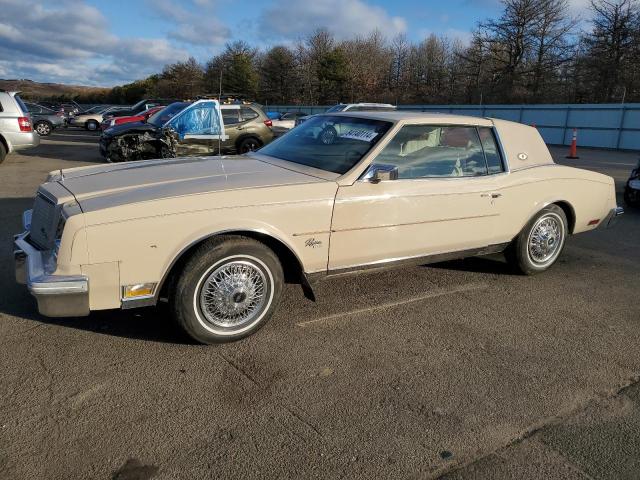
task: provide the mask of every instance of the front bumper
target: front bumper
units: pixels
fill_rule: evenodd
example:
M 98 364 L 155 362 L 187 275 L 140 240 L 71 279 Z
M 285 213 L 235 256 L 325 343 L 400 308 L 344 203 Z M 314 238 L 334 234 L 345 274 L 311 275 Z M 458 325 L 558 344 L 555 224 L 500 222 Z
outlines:
M 602 228 L 609 228 L 615 225 L 619 217 L 623 215 L 624 211 L 622 207 L 613 207 L 610 211 L 600 224 L 599 226 Z
M 14 260 L 16 281 L 21 284 L 26 285 L 31 294 L 37 299 L 39 313 L 49 317 L 61 317 L 84 316 L 88 315 L 90 311 L 89 304 L 89 285 L 88 278 L 83 275 L 55 275 L 47 273 L 45 253 L 35 248 L 28 240 L 29 233 L 28 228 L 25 232 L 14 237 Z M 25 219 L 28 219 L 28 213 L 25 211 Z

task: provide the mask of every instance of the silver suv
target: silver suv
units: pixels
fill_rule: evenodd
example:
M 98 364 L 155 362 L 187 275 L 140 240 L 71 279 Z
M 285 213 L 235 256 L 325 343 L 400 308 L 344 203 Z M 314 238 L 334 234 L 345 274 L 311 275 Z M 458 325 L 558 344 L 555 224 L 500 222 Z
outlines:
M 0 89 L 0 163 L 3 162 L 7 154 L 15 151 L 33 147 L 39 145 L 39 135 L 33 131 L 31 118 L 27 108 L 17 92 L 10 92 Z

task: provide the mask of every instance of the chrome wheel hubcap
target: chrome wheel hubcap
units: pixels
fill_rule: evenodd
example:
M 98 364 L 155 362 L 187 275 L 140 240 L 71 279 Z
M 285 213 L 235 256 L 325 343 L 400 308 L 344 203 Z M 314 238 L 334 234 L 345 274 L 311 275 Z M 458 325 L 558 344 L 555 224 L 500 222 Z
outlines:
M 562 221 L 556 214 L 548 214 L 541 217 L 534 225 L 529 236 L 528 247 L 528 252 L 532 261 L 537 264 L 546 264 L 553 260 L 558 253 L 562 245 L 564 234 L 564 226 Z
M 238 327 L 251 322 L 262 312 L 266 297 L 267 289 L 267 280 L 263 271 L 250 261 L 242 260 L 236 260 L 222 265 L 215 269 L 204 281 L 199 296 L 200 307 L 203 314 L 208 321 L 217 326 L 227 328 Z
M 41 134 L 45 135 L 49 132 L 49 128 L 44 124 L 39 124 L 36 129 L 39 134 Z

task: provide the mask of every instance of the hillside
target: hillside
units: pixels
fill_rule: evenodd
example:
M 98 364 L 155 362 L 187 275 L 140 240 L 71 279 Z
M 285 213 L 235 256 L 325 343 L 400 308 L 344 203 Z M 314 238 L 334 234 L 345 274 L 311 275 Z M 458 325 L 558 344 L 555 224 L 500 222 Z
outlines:
M 19 91 L 23 92 L 21 96 L 26 99 L 35 100 L 46 100 L 81 99 L 103 96 L 110 92 L 112 88 L 102 87 L 93 87 L 52 83 L 42 83 L 36 82 L 26 79 L 0 79 L 0 89 Z

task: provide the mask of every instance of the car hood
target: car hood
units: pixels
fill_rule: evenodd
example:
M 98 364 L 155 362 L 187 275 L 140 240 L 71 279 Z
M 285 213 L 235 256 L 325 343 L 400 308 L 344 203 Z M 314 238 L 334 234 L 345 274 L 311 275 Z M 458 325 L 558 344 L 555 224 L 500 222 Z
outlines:
M 159 128 L 154 125 L 143 122 L 130 122 L 112 126 L 108 128 L 104 131 L 103 135 L 107 137 L 111 137 L 120 135 L 128 133 L 142 133 L 146 131 L 155 131 Z
M 83 167 L 52 172 L 49 181 L 57 181 L 74 195 L 84 212 L 88 212 L 123 205 L 182 196 L 233 190 L 321 182 L 327 180 L 262 161 L 250 155 L 238 157 L 195 157 L 158 160 L 149 160 L 97 166 Z

